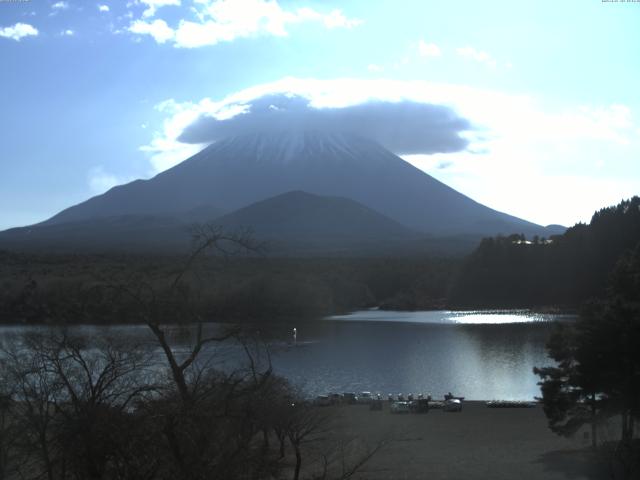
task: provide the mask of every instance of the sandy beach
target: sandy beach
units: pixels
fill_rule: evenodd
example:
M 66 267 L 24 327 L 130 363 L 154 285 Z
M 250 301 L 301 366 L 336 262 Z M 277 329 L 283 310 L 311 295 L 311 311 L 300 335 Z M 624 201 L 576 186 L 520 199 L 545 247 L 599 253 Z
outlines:
M 354 478 L 365 479 L 519 479 L 569 479 L 577 480 L 603 477 L 588 456 L 589 442 L 582 432 L 573 439 L 566 439 L 553 434 L 548 428 L 542 407 L 502 409 L 487 408 L 484 402 L 465 402 L 462 412 L 454 413 L 434 409 L 425 414 L 391 414 L 385 401 L 384 411 L 371 411 L 365 406 L 353 406 L 331 407 L 337 414 L 337 429 L 346 436 L 358 436 L 370 446 L 384 440 L 392 440 L 376 454 Z

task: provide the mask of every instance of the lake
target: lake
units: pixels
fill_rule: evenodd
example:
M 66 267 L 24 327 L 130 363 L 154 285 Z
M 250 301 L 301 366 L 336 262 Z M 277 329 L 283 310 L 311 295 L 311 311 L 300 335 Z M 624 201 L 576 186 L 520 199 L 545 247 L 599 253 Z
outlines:
M 394 312 L 374 310 L 332 317 L 319 324 L 297 326 L 297 347 L 284 348 L 274 356 L 273 364 L 279 372 L 302 386 L 308 392 L 318 394 L 330 391 L 370 391 L 383 393 L 430 393 L 435 397 L 441 397 L 447 392 L 477 400 L 500 399 L 529 400 L 540 394 L 532 367 L 552 364 L 545 354 L 545 343 L 554 326 L 554 321 L 570 321 L 571 316 L 533 314 L 525 311 L 477 312 L 456 312 L 440 311 L 418 312 Z
M 477 400 L 501 399 L 530 400 L 540 395 L 536 377 L 532 372 L 533 367 L 551 364 L 545 353 L 545 343 L 556 321 L 571 321 L 574 317 L 566 315 L 544 315 L 523 311 L 497 311 L 453 312 L 449 311 L 401 312 L 367 310 L 329 318 L 311 323 L 283 324 L 256 327 L 262 340 L 268 345 L 275 371 L 291 380 L 308 394 L 313 396 L 330 392 L 365 391 L 380 392 L 385 396 L 389 393 L 428 393 L 440 398 L 447 392 Z M 131 337 L 147 337 L 149 333 L 145 326 L 114 326 L 110 327 L 80 326 L 73 330 L 89 335 L 107 334 Z M 215 355 L 220 358 L 238 358 L 241 349 L 234 344 L 208 351 L 208 355 Z M 182 329 L 175 329 L 174 341 L 178 344 L 186 342 L 190 334 Z M 25 330 L 25 327 L 1 327 L 0 334 Z M 295 342 L 292 333 L 294 327 L 298 330 Z

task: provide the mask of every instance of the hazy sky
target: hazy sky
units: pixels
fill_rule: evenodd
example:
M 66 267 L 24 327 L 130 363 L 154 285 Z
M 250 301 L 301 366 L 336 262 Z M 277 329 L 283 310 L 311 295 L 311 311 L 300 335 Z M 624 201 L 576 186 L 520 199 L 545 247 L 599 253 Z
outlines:
M 371 134 L 418 167 L 483 204 L 541 224 L 587 222 L 594 211 L 640 192 L 640 2 L 592 0 L 480 1 L 394 1 L 132 0 L 0 1 L 0 229 L 42 221 L 58 211 L 120 183 L 150 176 L 187 158 L 216 136 L 220 125 L 233 129 L 272 114 L 323 122 L 329 117 L 350 126 L 371 115 Z M 386 126 L 403 131 L 404 137 L 387 133 Z

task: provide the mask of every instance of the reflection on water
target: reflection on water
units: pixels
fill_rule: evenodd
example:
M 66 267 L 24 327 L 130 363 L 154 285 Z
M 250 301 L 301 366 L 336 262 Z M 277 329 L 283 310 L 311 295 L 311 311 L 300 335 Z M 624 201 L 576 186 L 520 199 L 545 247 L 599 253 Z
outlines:
M 438 397 L 449 391 L 473 399 L 530 399 L 540 394 L 531 368 L 550 364 L 543 347 L 553 327 L 551 322 L 521 323 L 490 325 L 431 323 L 404 323 L 393 320 L 389 322 L 347 322 L 340 320 L 326 322 L 322 329 L 316 326 L 308 333 L 302 328 L 298 328 L 298 341 L 310 341 L 303 347 L 290 348 L 274 355 L 274 364 L 279 372 L 299 383 L 310 393 L 357 391 L 369 390 L 384 393 L 429 393 Z
M 312 323 L 266 325 L 256 326 L 254 332 L 269 348 L 275 372 L 290 379 L 310 395 L 331 392 L 362 391 L 366 390 L 383 393 L 430 393 L 437 398 L 450 391 L 470 399 L 530 399 L 540 394 L 531 368 L 550 364 L 543 347 L 554 326 L 554 320 L 569 320 L 569 316 L 538 315 L 527 312 L 450 312 L 389 312 L 369 310 Z M 151 334 L 144 326 L 121 326 L 105 327 L 83 326 L 73 330 L 89 335 L 109 335 L 153 341 Z M 231 343 L 206 350 L 208 360 L 228 365 L 242 358 L 242 349 L 236 344 Z M 194 330 L 187 328 L 175 328 L 171 330 L 172 341 L 178 346 L 188 344 Z M 25 329 L 25 327 L 5 327 L 0 330 L 0 335 Z M 297 327 L 297 342 L 293 343 L 292 330 Z M 209 330 L 220 329 L 219 325 L 208 325 Z
M 376 309 L 370 309 L 356 312 L 345 315 L 339 315 L 328 317 L 329 320 L 342 321 L 388 322 L 442 324 L 460 323 L 465 324 L 500 324 L 517 323 L 548 322 L 565 318 L 569 319 L 574 317 L 569 315 L 557 315 L 537 313 L 526 310 L 509 310 L 455 311 L 417 311 L 413 312 L 387 311 Z

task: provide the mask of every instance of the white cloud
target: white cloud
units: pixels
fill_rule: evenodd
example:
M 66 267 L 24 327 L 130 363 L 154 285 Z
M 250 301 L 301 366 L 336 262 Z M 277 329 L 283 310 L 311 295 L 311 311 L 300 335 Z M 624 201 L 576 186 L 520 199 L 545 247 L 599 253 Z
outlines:
M 75 32 L 74 31 L 70 29 L 65 29 L 67 30 L 62 31 L 60 35 L 63 36 L 74 36 L 75 34 Z
M 626 176 L 610 176 L 597 165 L 592 168 L 601 170 L 600 176 L 589 172 L 585 151 L 573 146 L 563 153 L 582 156 L 586 174 L 579 170 L 572 172 L 555 172 L 548 164 L 552 162 L 563 162 L 559 155 L 552 155 L 540 161 L 540 156 L 545 156 L 545 150 L 525 151 L 530 145 L 510 149 L 506 140 L 503 145 L 495 145 L 482 159 L 473 154 L 453 154 L 447 157 L 450 162 L 453 157 L 453 166 L 440 170 L 435 165 L 445 156 L 437 155 L 430 159 L 414 157 L 406 158 L 409 162 L 443 182 L 477 201 L 498 210 L 503 211 L 542 225 L 555 224 L 571 226 L 580 221 L 588 222 L 595 211 L 614 204 L 638 194 L 640 185 L 637 172 Z
M 287 25 L 305 22 L 320 22 L 328 29 L 339 28 L 351 28 L 361 24 L 361 20 L 348 18 L 338 9 L 325 14 L 307 7 L 294 10 L 285 10 L 274 0 L 194 0 L 194 13 L 197 20 L 181 20 L 176 28 L 171 28 L 162 20 L 162 35 L 155 35 L 159 29 L 158 19 L 152 23 L 142 20 L 137 20 L 128 28 L 132 33 L 152 35 L 160 44 L 172 39 L 176 47 L 187 48 L 194 48 L 232 41 L 237 38 L 244 38 L 257 35 L 287 36 Z M 174 0 L 141 0 L 152 7 L 157 8 L 160 4 L 167 5 Z M 154 8 L 150 14 L 148 8 L 142 16 L 148 17 L 156 13 Z
M 36 28 L 29 24 L 21 23 L 19 22 L 12 26 L 8 27 L 0 28 L 0 37 L 9 38 L 19 42 L 22 38 L 29 36 L 37 36 L 39 32 Z
M 69 3 L 65 1 L 58 1 L 52 5 L 52 9 L 63 10 L 65 10 L 69 8 Z
M 156 132 L 150 144 L 144 147 L 156 172 L 170 167 L 194 154 L 205 145 L 185 144 L 177 140 L 187 128 L 203 115 L 221 119 L 247 112 L 246 106 L 254 99 L 273 94 L 303 95 L 315 108 L 337 108 L 361 104 L 373 100 L 400 102 L 406 100 L 450 106 L 463 117 L 471 120 L 476 129 L 466 135 L 470 143 L 467 151 L 443 154 L 406 156 L 408 161 L 481 203 L 541 224 L 559 223 L 570 225 L 578 221 L 588 221 L 594 210 L 640 192 L 640 147 L 639 126 L 630 108 L 624 105 L 571 105 L 551 110 L 541 105 L 537 98 L 460 85 L 383 79 L 342 79 L 326 80 L 285 78 L 276 82 L 259 85 L 232 94 L 218 101 L 206 98 L 196 102 L 178 103 L 171 100 L 156 106 L 166 117 L 161 131 Z M 606 159 L 606 167 L 602 168 L 602 159 Z
M 432 43 L 427 43 L 420 39 L 418 46 L 418 51 L 420 56 L 427 57 L 436 57 L 441 56 L 441 50 L 436 44 Z
M 478 91 L 476 99 L 460 97 L 458 104 L 461 110 L 484 126 L 467 152 L 442 155 L 405 157 L 408 161 L 456 189 L 489 206 L 541 224 L 559 223 L 570 226 L 579 221 L 588 221 L 595 210 L 640 193 L 640 169 L 633 160 L 640 154 L 640 142 L 632 136 L 634 125 L 629 108 L 619 105 L 593 107 L 575 106 L 561 110 L 551 111 L 541 108 L 533 98 Z M 454 162 L 448 169 L 438 170 L 435 165 L 445 160 Z M 607 159 L 607 167 L 602 169 L 602 158 Z
M 131 179 L 122 179 L 112 174 L 105 171 L 103 166 L 97 166 L 90 169 L 87 175 L 87 179 L 91 191 L 95 194 L 101 194 L 107 191 L 113 187 L 129 181 Z
M 161 44 L 174 38 L 174 32 L 167 24 L 164 20 L 157 19 L 150 23 L 140 20 L 133 22 L 129 28 L 130 32 L 143 35 L 146 34 L 152 36 L 156 42 Z
M 369 64 L 367 67 L 368 71 L 375 73 L 381 72 L 383 71 L 383 67 L 379 66 L 381 65 L 373 64 Z
M 484 51 L 481 51 L 469 46 L 457 48 L 456 53 L 460 56 L 474 60 L 492 67 L 496 67 L 497 63 L 495 59 L 491 55 Z
M 285 92 L 262 96 L 251 100 L 227 105 L 224 118 L 219 118 L 222 112 L 217 109 L 210 114 L 202 115 L 187 126 L 177 140 L 186 143 L 210 143 L 231 136 L 241 135 L 251 132 L 306 130 L 346 133 L 373 139 L 390 150 L 399 154 L 426 153 L 461 151 L 467 149 L 468 141 L 462 134 L 472 128 L 467 120 L 459 116 L 449 107 L 408 100 L 368 102 L 335 108 L 310 106 L 310 98 Z
M 347 18 L 342 12 L 341 10 L 337 9 L 329 13 L 324 19 L 325 26 L 328 28 L 352 28 L 360 25 L 365 22 L 361 19 L 356 18 L 352 19 Z
M 150 154 L 150 160 L 155 173 L 159 172 L 171 167 L 201 150 L 206 145 L 186 144 L 178 141 L 177 139 L 187 127 L 195 121 L 203 111 L 208 111 L 212 109 L 209 99 L 204 99 L 197 105 L 188 102 L 181 104 L 169 99 L 156 105 L 154 109 L 168 115 L 163 124 L 163 131 L 154 133 L 153 139 L 150 144 L 139 149 Z
M 155 16 L 156 12 L 160 7 L 169 6 L 181 6 L 181 0 L 140 0 L 140 2 L 144 4 L 148 7 L 143 13 L 143 17 L 147 18 Z
M 99 6 L 98 4 L 98 10 L 101 12 L 109 12 L 110 10 L 109 6 L 104 4 L 100 4 Z

